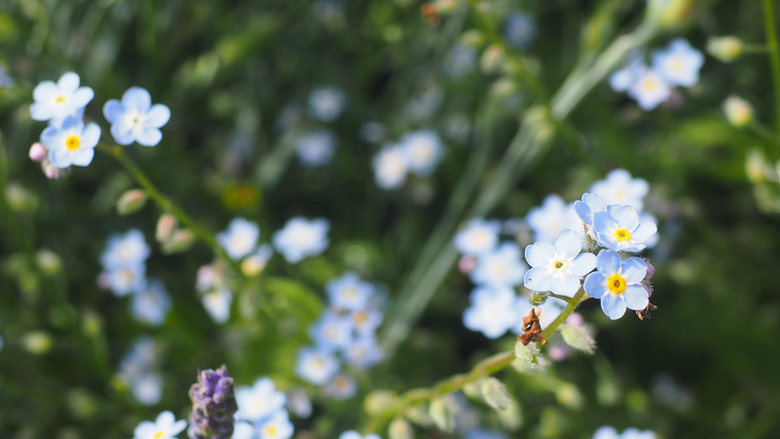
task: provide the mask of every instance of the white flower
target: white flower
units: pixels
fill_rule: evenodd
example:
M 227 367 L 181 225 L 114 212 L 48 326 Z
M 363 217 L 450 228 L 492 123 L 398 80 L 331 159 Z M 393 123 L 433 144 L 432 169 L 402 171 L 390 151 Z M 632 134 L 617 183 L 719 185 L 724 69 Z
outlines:
M 331 306 L 341 309 L 353 311 L 365 309 L 370 299 L 374 292 L 374 285 L 361 279 L 358 275 L 352 272 L 346 272 L 341 276 L 328 281 L 325 286 L 326 293 Z
M 401 143 L 405 155 L 407 167 L 410 171 L 422 176 L 427 176 L 432 173 L 441 160 L 444 152 L 440 139 L 437 133 L 431 130 L 422 130 L 407 134 L 402 138 Z
M 132 296 L 131 305 L 131 311 L 134 318 L 139 321 L 145 323 L 155 326 L 161 325 L 165 320 L 171 305 L 171 300 L 166 291 L 162 283 L 158 280 L 154 280 L 148 283 L 146 287 L 139 290 Z
M 518 321 L 522 319 L 524 309 L 520 309 L 517 295 L 509 288 L 498 288 L 476 287 L 470 295 L 470 305 L 465 311 L 463 315 L 464 326 L 470 330 L 482 332 L 487 337 L 493 339 L 500 337 L 509 329 L 516 325 Z
M 113 99 L 106 102 L 103 108 L 104 115 L 111 126 L 111 133 L 115 141 L 121 145 L 127 145 L 136 142 L 144 146 L 156 146 L 162 139 L 160 128 L 170 120 L 170 109 L 162 104 L 152 105 L 149 91 L 139 87 L 132 87 L 123 94 L 121 102 Z
M 498 235 L 501 230 L 501 222 L 497 220 L 487 220 L 480 218 L 473 218 L 461 229 L 455 235 L 454 242 L 456 249 L 462 254 L 474 256 L 482 254 L 493 250 L 498 243 L 499 238 Z
M 638 105 L 644 110 L 651 110 L 667 100 L 671 93 L 671 87 L 665 78 L 656 70 L 651 68 L 647 68 L 639 71 L 633 85 L 628 89 L 627 94 L 637 101 Z
M 554 194 L 550 194 L 544 199 L 542 205 L 534 208 L 529 211 L 526 221 L 534 233 L 534 241 L 541 241 L 552 242 L 563 229 L 570 229 L 581 234 L 583 233 L 581 222 L 574 208 L 574 203 L 565 204 L 562 198 Z
M 624 169 L 615 169 L 608 173 L 605 180 L 598 181 L 592 185 L 589 191 L 601 197 L 606 205 L 611 205 L 615 204 L 631 206 L 639 212 L 643 210 L 644 205 L 643 201 L 649 190 L 649 185 L 646 180 L 639 178 L 633 179 L 630 173 Z
M 376 182 L 380 188 L 388 190 L 399 188 L 404 182 L 408 171 L 408 166 L 404 150 L 402 146 L 398 144 L 393 144 L 383 148 L 373 159 L 372 164 L 374 170 Z
M 302 348 L 298 353 L 295 371 L 298 376 L 308 382 L 318 385 L 323 385 L 339 370 L 339 364 L 336 358 L 332 354 L 317 348 Z
M 340 87 L 333 86 L 323 87 L 313 90 L 308 100 L 310 113 L 316 118 L 323 121 L 330 122 L 335 121 L 343 111 L 346 105 L 346 96 Z
M 229 319 L 232 300 L 232 295 L 228 289 L 213 289 L 202 296 L 202 303 L 207 312 L 216 323 L 224 323 Z
M 158 415 L 155 422 L 145 421 L 141 422 L 134 430 L 134 439 L 170 439 L 175 437 L 187 427 L 187 420 L 180 420 L 176 421 L 172 412 L 168 411 L 164 411 Z
M 332 378 L 323 388 L 323 393 L 328 396 L 337 400 L 341 400 L 349 398 L 355 395 L 357 391 L 357 384 L 354 377 L 345 373 L 339 373 Z
M 689 43 L 684 39 L 678 38 L 671 42 L 666 49 L 654 52 L 651 57 L 653 67 L 663 75 L 666 80 L 673 84 L 685 87 L 690 87 L 696 84 L 699 79 L 699 71 L 704 61 L 704 57 L 701 52 L 691 47 Z
M 582 239 L 580 235 L 568 229 L 561 232 L 553 243 L 543 242 L 537 242 L 527 247 L 525 253 L 526 261 L 533 267 L 525 273 L 524 282 L 526 288 L 534 291 L 543 292 L 550 291 L 555 294 L 572 297 L 580 287 L 582 278 L 596 267 L 596 256 L 591 253 L 580 253 L 582 249 Z
M 476 266 L 470 273 L 470 277 L 473 283 L 478 284 L 485 284 L 498 287 L 508 286 L 509 287 L 517 285 L 522 282 L 527 267 L 522 261 L 520 248 L 514 243 L 506 242 L 493 251 L 482 254 L 478 257 Z
M 329 130 L 321 129 L 317 129 L 303 135 L 297 139 L 297 154 L 300 162 L 303 166 L 310 167 L 320 166 L 328 164 L 332 159 L 336 146 L 336 138 Z

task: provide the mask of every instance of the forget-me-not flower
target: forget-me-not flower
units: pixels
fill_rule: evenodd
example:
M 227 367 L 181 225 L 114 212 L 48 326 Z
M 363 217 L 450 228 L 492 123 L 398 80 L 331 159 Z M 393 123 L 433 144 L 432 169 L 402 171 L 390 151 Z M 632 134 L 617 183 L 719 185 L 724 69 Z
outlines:
M 154 326 L 158 326 L 163 324 L 171 307 L 171 300 L 167 293 L 163 284 L 158 280 L 151 280 L 145 287 L 138 290 L 131 296 L 131 312 L 134 318 L 139 321 Z
M 486 220 L 482 218 L 473 218 L 461 229 L 456 234 L 454 240 L 454 245 L 459 252 L 466 255 L 475 256 L 491 251 L 497 246 L 502 225 L 500 221 L 496 220 Z
M 392 144 L 385 147 L 376 154 L 372 160 L 372 164 L 377 184 L 380 188 L 388 190 L 399 188 L 404 182 L 409 171 L 405 153 L 402 145 L 398 144 Z
M 485 284 L 498 287 L 505 286 L 514 286 L 519 284 L 523 281 L 523 277 L 528 267 L 521 259 L 521 251 L 517 244 L 510 242 L 505 242 L 496 249 L 490 252 L 482 254 L 478 257 L 475 268 L 469 274 L 471 279 L 474 284 Z
M 73 72 L 69 72 L 62 75 L 57 83 L 50 81 L 44 81 L 38 84 L 33 91 L 33 97 L 35 102 L 31 105 L 30 110 L 32 119 L 40 121 L 61 120 L 70 115 L 74 116 L 94 98 L 94 91 L 88 87 L 79 87 L 80 83 L 79 75 Z
M 323 388 L 323 393 L 327 396 L 339 400 L 347 399 L 353 396 L 357 393 L 357 384 L 355 379 L 352 375 L 342 372 L 334 376 Z
M 232 259 L 240 259 L 252 252 L 254 250 L 258 240 L 260 232 L 259 226 L 255 223 L 242 218 L 234 218 L 230 223 L 227 230 L 220 233 L 216 236 L 217 241 Z
M 302 217 L 295 217 L 287 221 L 284 227 L 275 233 L 272 239 L 274 247 L 280 252 L 289 263 L 297 263 L 307 256 L 312 256 L 320 254 L 326 249 L 329 243 L 327 235 L 330 226 L 328 220 L 321 218 L 311 220 L 307 220 Z
M 641 72 L 647 68 L 642 58 L 638 53 L 635 53 L 630 56 L 628 61 L 625 66 L 611 74 L 609 78 L 610 87 L 617 92 L 625 92 L 629 90 L 639 76 Z
M 655 51 L 651 56 L 653 68 L 657 71 L 668 81 L 673 84 L 685 87 L 690 87 L 696 84 L 699 79 L 699 71 L 704 61 L 703 53 L 693 48 L 685 39 L 679 38 L 672 41 L 666 49 Z
M 381 439 L 379 435 L 375 434 L 369 434 L 364 436 L 356 431 L 352 430 L 348 430 L 339 435 L 338 439 Z
M 582 199 L 574 202 L 574 208 L 580 218 L 586 225 L 593 225 L 593 217 L 596 212 L 606 211 L 607 205 L 605 201 L 598 195 L 590 193 L 584 193 Z
M 375 337 L 372 335 L 364 335 L 356 337 L 351 343 L 344 348 L 343 352 L 346 363 L 355 368 L 361 370 L 367 369 L 379 363 L 384 357 L 384 353 L 379 346 Z
M 660 72 L 653 68 L 645 68 L 638 71 L 635 81 L 627 91 L 627 94 L 634 99 L 643 110 L 651 110 L 667 100 L 671 93 L 671 86 L 666 79 Z
M 330 122 L 334 121 L 342 114 L 347 102 L 346 96 L 341 88 L 336 86 L 328 86 L 315 89 L 311 93 L 308 101 L 310 113 L 316 118 L 323 121 Z
M 553 243 L 543 242 L 537 242 L 526 247 L 525 254 L 526 261 L 532 268 L 525 273 L 524 280 L 525 287 L 533 291 L 544 292 L 549 291 L 555 294 L 573 297 L 579 288 L 581 279 L 596 267 L 596 256 L 591 253 L 580 253 L 582 249 L 582 236 L 568 229 L 561 232 Z
M 352 272 L 346 272 L 339 277 L 328 281 L 325 286 L 326 293 L 330 304 L 335 307 L 341 309 L 354 311 L 366 308 L 375 288 L 373 284 L 362 280 L 358 275 Z
M 104 268 L 108 270 L 119 267 L 140 263 L 144 263 L 150 254 L 150 249 L 144 238 L 143 233 L 138 229 L 134 228 L 129 230 L 123 234 L 114 234 L 109 237 L 106 248 L 101 257 L 101 262 Z
M 542 205 L 531 209 L 526 218 L 527 225 L 534 231 L 534 241 L 541 241 L 552 242 L 563 229 L 571 229 L 578 233 L 582 233 L 582 226 L 572 203 L 566 204 L 561 197 L 555 194 L 549 194 L 543 201 Z
M 517 296 L 512 289 L 504 287 L 493 288 L 487 287 L 477 287 L 471 293 L 469 307 L 464 311 L 463 318 L 464 326 L 470 330 L 482 332 L 487 337 L 493 339 L 500 337 L 509 329 L 513 327 L 522 319 L 520 303 Z
M 331 312 L 325 312 L 320 318 L 309 327 L 309 334 L 318 346 L 327 349 L 336 349 L 343 348 L 350 344 L 352 340 L 353 326 L 352 321 L 348 315 L 344 316 Z
M 143 421 L 134 429 L 134 439 L 171 439 L 175 437 L 185 429 L 187 425 L 187 421 L 182 419 L 177 421 L 171 411 L 164 411 L 158 415 L 155 422 L 147 421 Z
M 59 123 L 48 126 L 41 134 L 41 141 L 49 151 L 48 157 L 51 164 L 58 168 L 65 168 L 72 165 L 85 166 L 90 164 L 94 156 L 94 148 L 99 142 L 101 130 L 97 124 L 93 123 L 86 124 L 76 116 L 68 115 Z
M 251 387 L 247 386 L 240 386 L 235 388 L 235 396 L 238 409 L 235 416 L 239 419 L 249 421 L 256 421 L 268 416 L 283 408 L 286 402 L 286 396 L 283 392 L 276 390 L 274 383 L 270 378 L 263 377 L 256 380 Z
M 134 263 L 111 269 L 103 273 L 108 286 L 114 295 L 121 297 L 126 296 L 142 289 L 146 284 L 146 267 L 144 263 Z
M 604 247 L 616 251 L 639 252 L 647 246 L 646 242 L 656 233 L 657 227 L 655 223 L 647 221 L 641 223 L 636 210 L 630 206 L 610 205 L 607 211 L 595 213 L 593 217 L 593 229 L 597 242 Z
M 160 128 L 170 120 L 170 111 L 168 107 L 162 104 L 152 105 L 151 97 L 148 91 L 139 87 L 131 87 L 122 95 L 121 102 L 113 99 L 106 102 L 103 108 L 104 115 L 111 126 L 110 131 L 115 141 L 121 145 L 128 145 L 135 142 L 148 147 L 156 146 L 162 139 Z
M 295 369 L 296 375 L 302 379 L 313 384 L 319 385 L 323 385 L 329 381 L 338 371 L 339 367 L 339 362 L 332 353 L 317 347 L 311 348 L 301 348 L 298 352 Z
M 598 270 L 587 276 L 584 283 L 584 289 L 586 293 L 601 301 L 601 308 L 610 319 L 614 320 L 620 318 L 625 313 L 626 308 L 638 311 L 644 310 L 649 304 L 648 292 L 641 283 L 647 274 L 647 264 L 640 258 L 634 256 L 622 262 L 618 253 L 611 250 L 603 250 L 598 253 L 596 265 Z
M 405 135 L 401 140 L 404 151 L 407 167 L 409 171 L 422 176 L 427 176 L 431 174 L 442 159 L 444 152 L 440 139 L 437 133 L 431 130 L 420 130 Z
M 524 49 L 530 45 L 536 35 L 537 28 L 535 20 L 531 15 L 521 12 L 514 12 L 508 16 L 504 28 L 504 34 L 508 43 L 513 46 Z
M 614 169 L 608 173 L 605 179 L 595 182 L 588 191 L 602 198 L 606 205 L 611 205 L 615 204 L 624 205 L 629 205 L 641 212 L 644 207 L 644 198 L 647 194 L 649 190 L 649 185 L 647 181 L 641 178 L 632 178 L 631 174 L 624 169 Z
M 300 136 L 297 140 L 297 155 L 302 166 L 309 167 L 313 167 L 327 165 L 333 157 L 336 146 L 336 138 L 331 131 L 324 129 L 317 129 Z

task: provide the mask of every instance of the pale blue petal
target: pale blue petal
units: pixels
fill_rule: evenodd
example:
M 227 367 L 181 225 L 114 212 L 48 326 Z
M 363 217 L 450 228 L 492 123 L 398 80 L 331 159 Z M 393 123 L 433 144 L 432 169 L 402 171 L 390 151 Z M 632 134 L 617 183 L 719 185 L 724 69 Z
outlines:
M 122 102 L 126 107 L 139 110 L 140 113 L 145 113 L 151 108 L 151 97 L 147 90 L 139 87 L 131 87 L 122 95 Z
M 625 279 L 627 284 L 636 284 L 642 281 L 646 275 L 647 269 L 647 264 L 640 258 L 636 257 L 632 257 L 622 262 L 622 275 Z
M 555 249 L 553 245 L 547 242 L 537 242 L 526 247 L 525 252 L 525 258 L 529 265 L 533 267 L 541 267 L 549 264 L 551 260 L 555 258 Z
M 570 260 L 569 271 L 573 276 L 581 277 L 587 274 L 593 270 L 596 266 L 597 260 L 596 255 L 589 253 L 583 253 L 575 257 L 571 262 Z
M 101 129 L 97 124 L 93 123 L 89 123 L 85 128 L 82 134 L 81 139 L 81 148 L 94 148 L 99 141 L 101 133 Z
M 135 139 L 132 131 L 128 127 L 123 124 L 119 123 L 114 123 L 111 127 L 110 131 L 115 141 L 120 145 L 128 145 L 132 143 Z
M 71 152 L 64 148 L 60 148 L 58 149 L 51 149 L 49 155 L 50 163 L 54 166 L 58 168 L 64 168 L 69 167 L 72 163 L 72 157 L 70 153 Z
M 640 285 L 628 285 L 623 293 L 625 303 L 628 308 L 634 310 L 644 310 L 648 306 L 649 302 L 647 290 Z
M 553 277 L 549 271 L 543 268 L 532 268 L 526 272 L 524 278 L 524 283 L 525 287 L 531 290 L 540 292 L 551 291 L 553 281 Z
M 578 277 L 566 275 L 554 276 L 553 278 L 551 291 L 556 294 L 563 295 L 569 297 L 573 297 L 581 285 Z
M 145 126 L 149 127 L 158 128 L 162 127 L 169 121 L 171 113 L 169 108 L 162 104 L 153 105 L 146 115 Z
M 79 75 L 73 72 L 67 72 L 61 76 L 61 77 L 58 81 L 58 85 L 61 90 L 65 92 L 72 93 L 76 91 L 79 87 L 80 81 Z
M 138 143 L 144 146 L 151 147 L 156 146 L 160 142 L 162 138 L 162 134 L 160 130 L 155 128 L 149 128 L 143 130 L 139 132 L 136 139 Z
M 591 208 L 587 204 L 579 200 L 574 202 L 574 207 L 579 217 L 585 224 L 592 225 L 593 219 L 593 212 Z
M 631 237 L 631 241 L 639 243 L 643 243 L 649 239 L 653 235 L 657 232 L 657 227 L 655 223 L 648 221 L 641 223 L 632 233 Z
M 636 211 L 633 207 L 629 206 L 624 206 L 614 211 L 612 216 L 615 220 L 620 228 L 624 228 L 632 233 L 636 229 L 639 223 L 639 219 L 638 215 Z
M 623 316 L 626 310 L 626 305 L 623 299 L 619 295 L 615 294 L 605 294 L 601 299 L 601 305 L 602 309 L 605 313 L 610 319 L 614 320 L 618 319 Z
M 586 293 L 595 298 L 599 299 L 605 295 L 608 291 L 607 284 L 607 277 L 603 274 L 599 272 L 593 272 L 586 277 L 584 282 L 583 287 Z
M 558 256 L 566 259 L 570 259 L 577 255 L 582 249 L 583 242 L 581 236 L 575 232 L 569 229 L 561 231 L 553 244 Z
M 582 202 L 583 202 L 594 212 L 602 211 L 606 210 L 607 206 L 605 200 L 596 194 L 592 193 L 585 193 L 582 198 Z
M 83 122 L 81 119 L 74 116 L 66 116 L 63 120 L 61 126 L 61 131 L 73 130 L 78 131 L 80 134 L 83 129 Z
M 614 232 L 617 228 L 617 224 L 611 215 L 607 212 L 598 212 L 594 214 L 593 221 L 593 227 L 598 243 L 602 246 L 613 249 L 617 248 L 616 238 L 614 236 Z
M 52 107 L 49 105 L 37 103 L 33 103 L 30 107 L 31 119 L 39 121 L 45 121 L 50 119 L 53 115 Z
M 86 166 L 90 164 L 94 156 L 94 148 L 80 148 L 72 153 L 72 165 Z
M 54 127 L 50 126 L 45 128 L 41 134 L 40 138 L 42 143 L 50 150 L 54 148 L 57 143 L 58 139 L 60 135 L 60 130 Z
M 73 109 L 78 108 L 86 106 L 94 97 L 94 93 L 92 89 L 88 87 L 84 87 L 79 89 L 73 94 L 71 98 L 71 103 Z
M 621 258 L 617 252 L 609 250 L 601 250 L 597 257 L 597 265 L 598 271 L 608 277 L 616 273 L 620 273 L 621 267 Z
M 107 101 L 103 108 L 103 112 L 106 119 L 109 123 L 113 124 L 118 122 L 126 111 L 125 107 L 117 100 L 113 99 L 108 101 Z
M 33 91 L 33 97 L 35 101 L 46 102 L 52 99 L 52 97 L 58 93 L 59 89 L 55 83 L 51 81 L 43 81 L 37 85 Z

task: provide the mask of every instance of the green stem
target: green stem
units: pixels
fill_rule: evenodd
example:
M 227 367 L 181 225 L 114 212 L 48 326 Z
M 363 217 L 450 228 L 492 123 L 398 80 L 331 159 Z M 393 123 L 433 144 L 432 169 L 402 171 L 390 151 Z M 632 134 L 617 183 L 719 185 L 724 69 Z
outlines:
M 396 417 L 403 414 L 406 409 L 418 405 L 427 403 L 438 397 L 463 388 L 467 385 L 492 375 L 508 367 L 516 357 L 514 351 L 509 351 L 496 354 L 481 361 L 466 374 L 455 375 L 442 381 L 430 388 L 412 389 L 404 393 L 397 402 L 380 413 L 370 418 L 363 429 L 364 434 L 377 433 L 383 429 L 386 424 Z M 580 288 L 573 298 L 569 298 L 567 305 L 556 318 L 541 333 L 541 337 L 549 337 L 574 311 L 581 302 L 586 299 L 584 290 Z
M 768 54 L 771 67 L 774 88 L 776 111 L 776 130 L 779 138 L 780 136 L 780 49 L 778 46 L 777 32 L 775 24 L 773 5 L 773 0 L 763 0 L 763 8 L 765 23 L 765 32 L 768 48 Z
M 165 196 L 149 179 L 137 165 L 127 156 L 123 152 L 122 148 L 118 146 L 112 146 L 101 144 L 97 147 L 102 151 L 107 153 L 119 161 L 137 182 L 141 185 L 147 194 L 163 211 L 171 214 L 182 224 L 193 232 L 196 237 L 206 244 L 211 247 L 214 252 L 229 263 L 236 273 L 241 273 L 240 267 L 237 262 L 228 256 L 226 252 L 217 242 L 213 234 L 197 223 L 191 218 L 180 208 Z

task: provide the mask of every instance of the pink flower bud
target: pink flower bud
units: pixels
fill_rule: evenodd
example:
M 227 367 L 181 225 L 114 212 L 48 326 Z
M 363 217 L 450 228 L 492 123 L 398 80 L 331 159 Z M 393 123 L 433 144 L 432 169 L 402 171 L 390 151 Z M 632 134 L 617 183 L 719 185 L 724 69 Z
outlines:
M 36 142 L 31 146 L 28 154 L 30 159 L 35 162 L 42 162 L 47 156 L 47 151 L 45 147 L 40 143 Z

